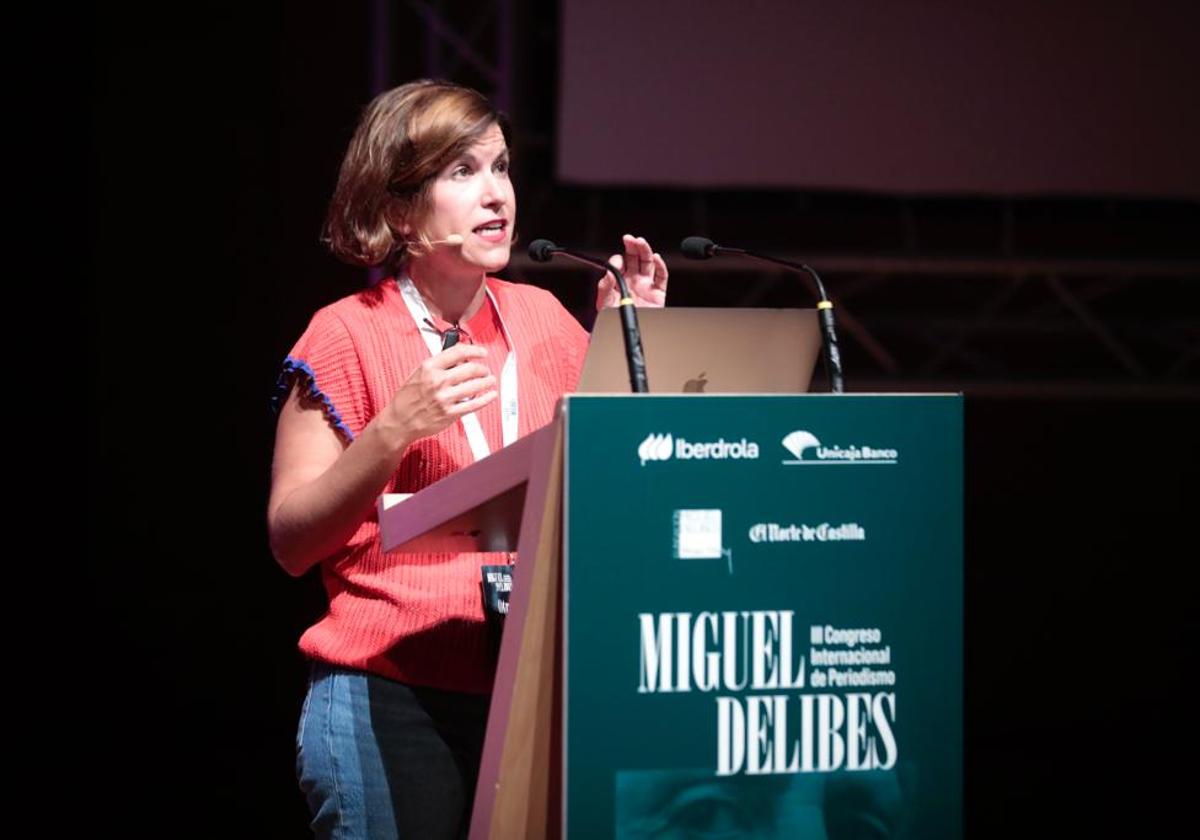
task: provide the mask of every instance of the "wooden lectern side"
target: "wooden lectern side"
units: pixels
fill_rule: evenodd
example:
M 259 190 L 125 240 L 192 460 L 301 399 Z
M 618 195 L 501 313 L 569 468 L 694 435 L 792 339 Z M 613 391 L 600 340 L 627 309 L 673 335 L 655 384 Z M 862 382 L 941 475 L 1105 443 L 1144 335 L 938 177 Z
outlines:
M 518 556 L 492 696 L 470 832 L 470 838 L 548 837 L 560 835 L 561 759 L 561 687 L 560 598 L 563 433 L 560 414 L 549 425 L 400 502 L 381 500 L 378 511 L 384 551 L 516 551 Z

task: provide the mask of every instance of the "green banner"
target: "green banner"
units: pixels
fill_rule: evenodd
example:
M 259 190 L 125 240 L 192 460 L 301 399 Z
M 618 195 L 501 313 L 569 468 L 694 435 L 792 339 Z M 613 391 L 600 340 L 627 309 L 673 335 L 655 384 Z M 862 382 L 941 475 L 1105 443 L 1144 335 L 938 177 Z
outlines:
M 960 396 L 801 396 L 609 397 L 577 395 L 566 401 L 565 520 L 565 817 L 568 837 L 940 838 L 961 836 L 963 721 L 962 401 Z

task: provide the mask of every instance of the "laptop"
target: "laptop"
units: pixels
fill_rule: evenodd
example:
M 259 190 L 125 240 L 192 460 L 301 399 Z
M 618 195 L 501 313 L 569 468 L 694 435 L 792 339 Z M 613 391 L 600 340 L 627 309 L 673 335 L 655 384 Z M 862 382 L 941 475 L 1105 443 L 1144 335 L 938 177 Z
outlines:
M 665 394 L 696 393 L 807 393 L 822 344 L 816 309 L 680 308 L 639 308 L 637 312 L 650 392 Z M 618 309 L 606 308 L 597 314 L 577 393 L 629 393 L 631 389 Z

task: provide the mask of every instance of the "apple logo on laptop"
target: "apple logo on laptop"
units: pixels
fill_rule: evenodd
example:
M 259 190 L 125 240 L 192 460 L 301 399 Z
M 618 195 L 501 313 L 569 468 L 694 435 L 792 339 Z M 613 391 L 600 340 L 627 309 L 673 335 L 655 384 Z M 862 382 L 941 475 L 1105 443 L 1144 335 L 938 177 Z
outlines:
M 684 393 L 703 393 L 707 384 L 706 373 L 702 371 L 698 377 L 688 380 L 684 383 L 683 390 Z

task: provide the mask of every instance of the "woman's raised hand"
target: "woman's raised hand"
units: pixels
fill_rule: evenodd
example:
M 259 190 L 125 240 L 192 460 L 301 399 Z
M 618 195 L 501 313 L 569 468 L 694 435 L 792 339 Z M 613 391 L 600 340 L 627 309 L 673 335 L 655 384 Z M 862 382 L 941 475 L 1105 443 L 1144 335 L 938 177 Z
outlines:
M 653 251 L 646 239 L 627 234 L 622 237 L 625 254 L 611 256 L 609 260 L 624 276 L 635 306 L 660 307 L 665 305 L 668 276 L 668 270 L 661 256 Z M 596 310 L 619 305 L 620 300 L 619 288 L 612 273 L 608 271 L 599 282 L 597 292 Z

